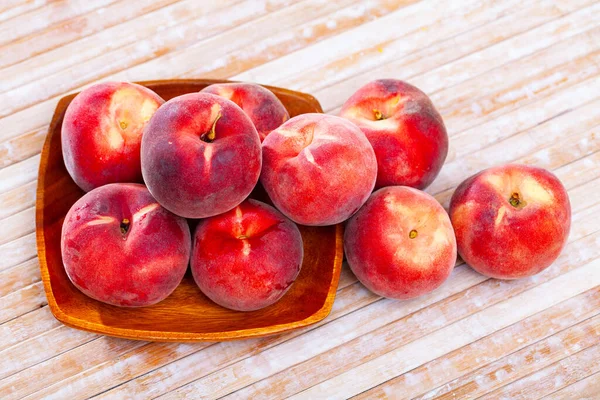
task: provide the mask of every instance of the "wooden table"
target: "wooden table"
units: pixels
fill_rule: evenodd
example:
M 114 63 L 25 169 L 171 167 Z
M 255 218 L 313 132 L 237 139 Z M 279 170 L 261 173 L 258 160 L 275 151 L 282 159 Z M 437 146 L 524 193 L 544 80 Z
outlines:
M 347 398 L 505 398 L 600 399 L 600 4 L 593 0 L 537 1 L 352 0 L 254 1 L 131 0 L 61 1 L 3 0 L 0 5 L 0 339 L 0 399 L 33 398 L 217 398 Z M 62 326 L 49 312 L 40 280 L 34 234 L 34 203 L 39 154 L 57 98 L 101 80 L 149 80 L 181 77 L 229 78 L 282 86 L 314 94 L 328 113 L 335 113 L 350 94 L 370 80 L 387 77 L 405 79 L 427 92 L 445 119 L 450 136 L 450 153 L 439 178 L 427 189 L 446 207 L 455 186 L 468 176 L 485 167 L 516 161 L 550 168 L 567 186 L 573 206 L 573 225 L 567 248 L 551 268 L 532 278 L 509 282 L 487 279 L 461 264 L 439 290 L 413 301 L 383 300 L 365 290 L 345 266 L 332 314 L 318 325 L 279 336 L 238 342 L 185 344 L 136 342 L 95 335 Z

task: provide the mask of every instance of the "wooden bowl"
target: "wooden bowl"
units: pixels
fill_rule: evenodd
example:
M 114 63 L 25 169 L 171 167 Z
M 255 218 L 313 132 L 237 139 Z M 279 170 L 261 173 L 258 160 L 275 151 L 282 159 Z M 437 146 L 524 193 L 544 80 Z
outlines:
M 342 239 L 343 225 L 324 227 L 300 227 L 304 243 L 304 259 L 301 271 L 296 281 L 282 299 L 273 305 L 261 310 L 250 312 L 237 312 L 220 307 L 203 295 L 194 282 L 189 271 L 173 294 L 163 301 L 153 306 L 140 308 L 120 308 L 93 300 L 82 293 L 68 279 L 62 262 L 60 246 L 63 219 L 70 208 L 83 194 L 70 177 L 64 166 L 61 145 L 61 127 L 65 110 L 76 94 L 70 94 L 58 102 L 41 155 L 36 199 L 36 230 L 38 253 L 42 279 L 50 308 L 55 317 L 66 325 L 91 332 L 132 339 L 156 341 L 219 341 L 271 335 L 313 324 L 325 318 L 331 310 L 338 283 L 343 255 Z M 166 100 L 186 93 L 197 92 L 209 84 L 226 81 L 206 80 L 145 81 L 140 83 L 156 92 Z M 313 96 L 276 87 L 269 87 L 285 105 L 291 116 L 311 112 L 322 112 L 321 106 Z

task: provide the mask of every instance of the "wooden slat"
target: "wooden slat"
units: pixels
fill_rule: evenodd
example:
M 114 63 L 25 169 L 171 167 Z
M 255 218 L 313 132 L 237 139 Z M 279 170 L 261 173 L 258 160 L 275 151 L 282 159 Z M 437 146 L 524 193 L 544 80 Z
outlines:
M 434 397 L 447 400 L 462 396 L 475 398 L 490 392 L 499 387 L 529 375 L 554 363 L 595 345 L 599 343 L 597 339 L 600 335 L 600 315 L 590 319 L 569 328 L 559 333 L 490 364 L 468 376 L 460 378 L 457 383 L 453 382 L 450 384 L 457 389 L 443 393 L 435 392 L 426 394 L 423 399 Z M 538 329 L 544 329 L 548 322 L 544 322 L 539 324 Z
M 0 353 L 16 344 L 20 344 L 26 340 L 33 338 L 38 335 L 45 333 L 55 328 L 62 326 L 52 315 L 47 306 L 28 313 L 4 323 L 0 325 Z
M 515 398 L 518 396 L 525 398 L 534 396 L 539 397 L 552 393 L 568 385 L 576 382 L 590 375 L 600 372 L 600 345 L 596 340 L 596 345 L 585 349 L 571 356 L 532 374 L 520 380 L 480 397 L 483 400 L 494 400 L 500 398 Z
M 367 46 L 356 48 L 352 42 L 345 41 L 341 38 L 320 43 L 323 48 L 336 46 L 337 55 L 341 60 L 330 63 L 324 62 L 322 57 L 311 57 L 311 52 L 318 53 L 313 48 L 291 54 L 284 58 L 260 67 L 257 71 L 275 73 L 275 82 L 285 84 L 295 88 L 314 92 L 328 110 L 340 106 L 354 91 L 343 92 L 326 90 L 327 86 L 349 80 L 354 90 L 368 81 L 378 77 L 390 77 L 412 80 L 413 76 L 424 71 L 425 61 L 431 70 L 472 53 L 476 53 L 487 47 L 505 41 L 516 47 L 517 52 L 523 45 L 514 42 L 511 38 L 520 35 L 539 25 L 560 17 L 564 12 L 551 3 L 539 2 L 521 9 L 499 10 L 490 13 L 498 17 L 486 24 L 469 24 L 468 29 L 449 34 L 429 48 L 423 44 L 433 35 L 420 36 L 417 32 L 410 36 L 411 42 L 416 41 L 415 45 L 407 44 L 406 40 L 382 41 L 375 37 Z M 570 3 L 573 9 L 590 5 L 590 1 L 585 0 Z M 495 63 L 502 60 L 491 58 L 477 68 L 485 68 L 488 62 Z M 283 63 L 293 66 L 293 71 L 288 68 L 280 69 Z M 242 75 L 244 79 L 252 79 L 254 75 L 250 75 L 251 71 L 246 75 Z M 549 43 L 554 43 L 558 38 L 548 38 Z M 475 13 L 468 18 L 475 18 L 479 15 Z M 429 94 L 434 90 L 424 87 Z M 467 69 L 460 74 L 470 74 Z M 462 18 L 458 17 L 458 22 L 462 22 Z M 584 25 L 587 19 L 582 17 Z M 531 42 L 528 46 L 537 46 Z M 480 22 L 488 22 L 484 19 Z
M 559 390 L 544 397 L 544 400 L 572 400 L 577 398 L 593 400 L 593 399 L 600 398 L 600 373 L 595 373 L 562 389 Z
M 40 158 L 39 154 L 25 160 L 2 169 L 0 169 L 0 194 L 17 188 L 36 179 Z
M 0 363 L 0 379 L 8 377 L 20 371 L 44 361 L 48 357 L 52 357 L 82 345 L 96 338 L 98 336 L 87 332 L 69 328 L 65 326 L 60 326 L 55 329 L 49 330 L 47 334 L 41 335 L 28 339 L 22 344 L 8 348 L 1 352 Z
M 8 393 L 6 400 L 19 399 L 42 388 L 59 382 L 69 376 L 75 376 L 90 368 L 115 360 L 134 349 L 144 345 L 146 343 L 108 337 L 101 337 L 96 340 L 84 344 L 52 358 L 52 362 L 41 362 L 0 381 L 1 393 Z M 100 387 L 113 378 L 106 375 L 97 382 Z M 34 394 L 31 398 L 41 398 Z
M 0 23 L 16 17 L 23 14 L 42 7 L 46 4 L 52 0 L 5 0 L 0 7 Z
M 51 3 L 44 7 L 38 8 L 3 22 L 0 26 L 0 46 L 12 41 L 20 39 L 37 31 L 57 23 L 63 22 L 82 14 L 99 8 L 115 2 L 117 0 L 97 0 L 92 2 L 84 0 L 74 0 L 69 2 L 59 1 Z
M 455 187 L 464 179 L 485 168 L 517 160 L 521 162 L 552 169 L 592 153 L 600 149 L 600 116 L 590 111 L 600 106 L 600 100 L 596 100 L 583 107 L 555 118 L 532 129 L 514 134 L 501 141 L 467 155 L 454 162 L 447 163 L 434 183 L 427 190 L 432 193 L 438 193 L 449 188 Z M 513 149 L 510 153 L 505 152 L 507 148 Z
M 47 127 L 43 127 L 8 140 L 4 142 L 0 143 L 0 168 L 3 168 L 31 157 L 41 152 L 41 149 L 47 133 Z
M 2 227 L 2 231 L 0 231 L 0 245 L 19 238 L 35 231 L 35 208 L 29 208 L 2 219 L 0 219 L 0 226 Z
M 492 368 L 490 363 L 502 358 L 502 363 L 496 362 L 499 368 L 521 362 L 528 366 L 533 362 L 548 358 L 549 351 L 531 357 L 532 350 L 551 344 L 563 344 L 564 338 L 581 332 L 581 327 L 573 328 L 577 323 L 590 324 L 589 318 L 595 315 L 600 301 L 600 288 L 595 288 L 523 320 L 517 323 L 441 357 L 358 395 L 356 400 L 363 399 L 383 399 L 393 394 L 399 399 L 413 399 L 417 400 L 434 399 L 476 397 L 476 389 L 483 389 L 481 380 L 496 381 L 496 370 Z M 569 346 L 564 357 L 576 351 L 577 342 L 568 342 Z M 520 372 L 513 367 L 508 371 L 499 374 L 503 382 L 509 372 L 514 373 Z M 579 340 L 590 340 L 584 334 Z M 598 323 L 597 315 L 593 320 Z
M 21 264 L 0 272 L 0 297 L 5 296 L 15 291 L 40 281 L 41 280 L 39 268 L 39 263 L 37 258 L 33 258 Z
M 203 346 L 184 346 L 180 348 L 173 344 L 157 343 L 148 344 L 141 348 L 142 343 L 133 341 L 123 341 L 112 338 L 99 338 L 75 349 L 52 358 L 53 349 L 39 348 L 35 356 L 48 360 L 0 381 L 0 392 L 9 388 L 16 388 L 13 394 L 15 398 L 26 396 L 46 387 L 43 392 L 33 394 L 33 398 L 55 394 L 59 397 L 65 395 L 65 384 L 73 385 L 92 395 L 107 389 L 103 380 L 97 377 L 106 375 L 110 371 L 120 376 L 120 380 L 124 382 L 135 376 L 141 375 L 171 361 L 183 358 L 204 348 Z M 207 362 L 213 363 L 219 360 L 243 357 L 246 353 L 258 351 L 314 328 L 315 327 L 293 332 L 286 336 L 265 338 L 257 342 L 249 341 L 239 342 L 240 346 L 232 348 L 232 343 L 220 344 L 215 356 L 206 358 Z M 367 292 L 360 286 L 356 284 L 350 287 L 340 286 L 339 293 L 328 321 L 360 308 L 378 298 Z M 109 354 L 103 353 L 113 340 L 119 343 Z M 194 372 L 198 366 L 197 362 L 179 371 Z M 161 386 L 149 386 L 146 390 L 158 390 Z M 54 370 L 52 375 L 44 376 L 43 371 Z M 156 359 L 155 354 L 164 354 L 161 360 Z M 140 358 L 155 360 L 141 363 Z M 69 391 L 70 395 L 79 392 L 74 389 Z M 117 385 L 119 381 L 113 380 L 111 385 Z M 54 319 L 49 314 L 47 319 Z M 26 358 L 22 362 L 29 362 Z M 174 370 L 168 368 L 169 373 Z
M 493 299 L 486 298 L 485 293 L 489 293 L 494 281 L 489 281 L 458 295 L 445 300 L 446 305 L 437 304 L 407 318 L 396 321 L 373 335 L 365 335 L 354 343 L 350 342 L 301 364 L 297 364 L 290 368 L 241 390 L 225 398 L 269 398 L 276 399 L 290 396 L 336 375 L 340 372 L 373 359 L 391 350 L 390 342 L 397 346 L 408 343 L 426 334 L 472 313 L 475 307 L 480 309 L 494 303 Z M 410 375 L 385 393 L 390 394 L 397 390 L 398 394 L 403 393 L 404 398 L 412 398 L 416 393 L 408 388 L 406 382 L 422 384 L 425 379 L 443 376 L 447 372 L 437 370 L 425 372 L 423 379 Z M 456 361 L 456 365 L 474 365 L 474 360 L 468 359 L 469 363 Z M 595 302 L 600 301 L 600 292 L 595 290 Z M 596 313 L 590 308 L 585 315 L 590 316 Z M 504 294 L 502 290 L 495 288 L 493 293 Z M 573 323 L 575 316 L 569 316 L 568 320 Z M 370 398 L 372 394 L 366 394 L 363 398 Z M 477 304 L 478 299 L 484 299 L 481 304 Z M 488 346 L 485 351 L 489 351 L 492 347 Z M 589 295 L 583 299 L 589 300 Z M 562 318 L 567 319 L 565 314 Z
M 26 313 L 44 306 L 47 305 L 46 297 L 44 291 L 41 281 L 33 284 L 0 298 L 0 304 L 2 304 L 2 309 L 0 309 L 0 324 L 13 319 Z
M 356 51 L 370 47 L 373 43 L 402 42 L 410 46 L 416 46 L 424 31 L 431 29 L 441 29 L 440 38 L 445 34 L 467 29 L 467 22 L 462 20 L 462 14 L 475 7 L 472 1 L 463 1 L 460 8 L 451 3 L 442 3 L 435 1 L 422 2 L 404 1 L 405 4 L 415 3 L 398 12 L 392 12 L 386 4 L 366 4 L 362 2 L 349 9 L 343 10 L 315 20 L 310 24 L 297 27 L 289 32 L 285 41 L 268 43 L 266 55 L 261 56 L 260 51 L 265 44 L 256 44 L 259 50 L 254 57 L 260 57 L 263 65 L 281 65 L 281 60 L 288 59 L 292 55 L 308 52 L 317 52 L 318 57 L 298 58 L 298 63 L 286 62 L 286 68 L 274 68 L 266 75 L 261 65 L 257 69 L 258 75 L 252 70 L 242 71 L 237 64 L 224 59 L 224 67 L 210 73 L 220 76 L 229 76 L 241 73 L 241 80 L 261 81 L 257 76 L 268 75 L 270 84 L 274 82 L 281 73 L 293 74 L 315 70 L 306 64 L 310 60 L 315 61 L 324 57 L 331 57 L 351 43 Z M 494 14 L 509 7 L 511 2 L 506 2 L 496 8 L 486 7 L 493 2 L 485 1 L 476 6 L 478 11 L 471 13 L 469 23 L 475 23 L 485 18 L 492 20 Z M 341 28 L 345 28 L 349 23 L 357 20 L 357 15 L 363 24 L 343 35 L 333 35 L 329 33 L 339 33 Z M 180 76 L 197 76 L 208 72 L 204 67 L 183 71 Z M 312 47 L 298 46 L 298 36 L 304 41 L 316 43 Z M 444 7 L 444 13 L 436 15 L 430 11 L 437 7 Z M 430 35 L 429 41 L 420 40 L 425 47 L 437 38 Z M 238 54 L 232 54 L 229 58 L 233 60 L 238 58 Z M 372 16 L 382 17 L 374 21 L 368 18 Z M 345 42 L 343 46 L 337 44 L 343 37 Z M 245 50 L 244 59 L 251 59 Z M 379 26 L 377 30 L 371 29 L 375 25 Z M 287 81 L 285 87 L 292 87 Z M 327 43 L 327 51 L 322 50 Z M 247 75 L 254 75 L 249 80 Z M 353 22 L 351 27 L 357 26 Z
M 179 25 L 184 27 L 193 24 L 190 20 L 200 18 L 211 18 L 216 11 L 231 11 L 231 7 L 235 6 L 237 2 L 233 0 L 204 2 L 203 7 L 197 7 L 189 0 L 184 0 L 148 13 L 137 13 L 135 17 L 128 19 L 120 19 L 121 23 L 110 28 L 101 30 L 96 33 L 80 37 L 75 40 L 58 47 L 49 49 L 41 54 L 30 56 L 17 64 L 0 69 L 7 79 L 0 84 L 0 90 L 4 92 L 22 85 L 33 80 L 38 80 L 77 65 L 85 61 L 124 47 L 128 45 L 144 42 L 153 43 L 153 37 L 166 36 L 163 32 L 173 30 Z M 175 39 L 168 35 L 162 42 L 169 49 L 175 48 L 185 42 L 181 38 Z M 220 23 L 216 26 L 212 26 L 200 35 L 196 34 L 193 39 L 197 40 L 220 31 Z M 252 18 L 253 14 L 250 9 L 246 9 L 236 19 L 229 19 L 223 22 L 240 22 L 239 18 Z M 129 13 L 133 12 L 133 8 L 129 7 L 127 2 L 118 2 L 113 7 L 125 7 Z M 23 69 L 32 70 L 29 79 L 22 74 Z M 257 2 L 253 9 L 256 14 L 261 3 Z M 214 15 L 215 21 L 222 17 L 220 13 Z M 55 40 L 56 36 L 48 35 Z M 72 53 L 78 51 L 76 55 Z
M 31 233 L 10 242 L 0 245 L 0 272 L 26 261 L 36 256 L 36 248 L 35 233 Z
M 31 181 L 14 189 L 1 193 L 0 194 L 0 218 L 5 218 L 11 215 L 34 205 L 35 201 L 36 181 Z
M 120 357 L 90 368 L 75 376 L 68 375 L 69 371 L 66 371 L 68 378 L 58 383 L 50 385 L 33 394 L 33 398 L 50 396 L 56 398 L 70 397 L 76 393 L 85 396 L 91 396 L 99 393 L 107 389 L 106 384 L 98 378 L 107 374 L 115 377 L 111 382 L 111 386 L 127 381 L 136 376 L 145 374 L 153 379 L 159 378 L 160 384 L 143 387 L 151 394 L 157 391 L 165 390 L 169 383 L 166 376 L 173 374 L 181 379 L 185 379 L 189 374 L 195 374 L 213 367 L 219 363 L 230 363 L 246 356 L 249 352 L 254 353 L 271 346 L 314 329 L 313 326 L 284 335 L 237 342 L 225 342 L 211 346 L 200 352 L 204 347 L 199 345 L 183 345 L 159 343 L 151 343 L 142 348 L 138 348 Z M 340 291 L 328 320 L 334 319 L 353 310 L 358 309 L 376 300 L 377 297 L 369 293 L 356 283 Z M 181 363 L 172 363 L 169 368 L 161 369 L 159 374 L 150 375 L 146 373 L 174 360 L 181 360 Z M 163 354 L 161 358 L 154 357 L 156 353 Z M 0 380 L 0 388 L 4 387 L 5 382 Z M 29 384 L 25 389 L 29 391 L 31 388 Z M 202 354 L 194 358 L 193 354 Z M 130 342 L 133 347 L 137 342 Z M 85 364 L 88 360 L 81 360 Z M 316 326 L 322 325 L 325 321 Z
M 299 396 L 310 398 L 318 396 L 334 399 L 343 398 L 361 393 L 375 384 L 382 383 L 423 363 L 448 353 L 496 331 L 590 289 L 600 284 L 600 261 L 593 261 L 587 264 L 531 289 L 492 306 L 484 310 L 404 346 L 394 350 L 303 391 Z M 174 392 L 170 398 L 182 397 L 192 389 L 198 389 L 191 386 L 185 389 Z
M 0 68 L 9 65 L 15 65 L 34 56 L 65 45 L 73 41 L 93 34 L 100 31 L 106 30 L 125 21 L 129 21 L 178 1 L 178 0 L 131 0 L 127 1 L 119 1 L 86 13 L 59 24 L 48 26 L 21 39 L 1 46 L 2 56 Z M 210 8 L 210 2 L 205 1 L 202 8 L 206 10 Z M 7 85 L 14 85 L 14 82 L 6 82 Z M 2 85 L 0 90 L 4 91 L 6 86 Z

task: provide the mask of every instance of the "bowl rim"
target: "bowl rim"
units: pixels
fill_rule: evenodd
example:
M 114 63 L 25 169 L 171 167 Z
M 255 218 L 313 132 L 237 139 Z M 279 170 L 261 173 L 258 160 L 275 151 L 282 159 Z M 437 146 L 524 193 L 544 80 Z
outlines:
M 331 311 L 338 286 L 343 258 L 343 224 L 335 224 L 335 243 L 336 249 L 333 264 L 332 276 L 326 298 L 321 308 L 311 315 L 301 320 L 257 328 L 240 329 L 220 332 L 183 332 L 157 331 L 112 327 L 72 316 L 62 310 L 54 297 L 46 256 L 46 236 L 44 230 L 45 184 L 45 173 L 48 163 L 50 144 L 59 122 L 61 122 L 67 107 L 73 99 L 79 92 L 64 95 L 58 102 L 51 120 L 41 153 L 36 191 L 36 241 L 41 277 L 50 310 L 56 319 L 67 326 L 94 333 L 129 339 L 153 341 L 184 342 L 236 340 L 271 335 L 286 332 L 308 326 L 320 321 L 327 317 Z M 175 79 L 171 80 L 154 80 L 133 82 L 146 87 L 159 87 L 163 85 L 182 84 L 208 85 L 218 83 L 241 83 L 237 81 L 214 79 Z M 291 96 L 301 97 L 312 104 L 318 112 L 323 112 L 320 104 L 314 96 L 304 93 L 267 85 L 261 85 L 276 93 L 281 93 Z

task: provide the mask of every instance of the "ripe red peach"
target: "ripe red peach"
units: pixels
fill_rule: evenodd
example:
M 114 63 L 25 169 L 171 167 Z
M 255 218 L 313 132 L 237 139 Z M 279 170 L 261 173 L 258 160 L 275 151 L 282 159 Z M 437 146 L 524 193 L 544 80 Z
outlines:
M 252 83 L 221 83 L 211 85 L 203 89 L 201 92 L 214 94 L 223 97 L 236 103 L 247 114 L 254 124 L 262 142 L 268 134 L 290 118 L 288 113 L 285 107 L 279 99 L 268 89 L 260 85 Z
M 455 264 L 457 253 L 456 241 L 449 217 L 441 205 L 431 196 L 414 188 L 397 186 L 393 186 L 376 190 L 364 205 L 347 223 L 344 238 L 344 245 L 347 262 L 356 276 L 369 290 L 383 297 L 399 299 L 408 299 L 423 295 L 436 289 L 448 278 Z
M 142 182 L 140 159 L 140 147 L 143 130 L 150 118 L 164 101 L 154 92 L 137 84 L 122 82 L 107 82 L 94 85 L 84 90 L 75 97 L 66 110 L 61 133 L 62 148 L 65 165 L 74 182 L 85 191 L 110 183 L 121 182 Z
M 450 215 L 457 238 L 458 251 L 464 261 L 481 274 L 500 279 L 514 279 L 526 277 L 536 274 L 550 266 L 559 255 L 567 240 L 571 221 L 571 209 L 567 192 L 557 177 L 545 169 L 526 165 L 510 164 L 484 170 L 472 176 L 460 184 L 453 195 L 450 205 Z
M 276 207 L 284 214 L 297 223 L 307 225 L 331 225 L 344 221 L 357 211 L 367 199 L 375 184 L 377 166 L 374 152 L 368 141 L 360 129 L 350 122 L 338 117 L 322 114 L 303 114 L 291 119 L 268 135 L 263 143 L 263 157 L 264 163 L 261 179 L 264 188 Z
M 340 116 L 348 119 L 360 127 L 374 148 L 378 164 L 377 188 L 396 185 L 402 185 L 422 189 L 430 185 L 439 173 L 447 156 L 448 148 L 448 138 L 442 118 L 427 95 L 417 88 L 405 82 L 391 79 L 383 79 L 371 82 L 362 87 L 347 100 L 340 112 Z
M 259 137 L 249 117 L 234 103 L 221 97 L 206 93 L 192 93 L 173 98 L 164 104 L 151 119 L 143 135 L 141 150 L 142 171 L 145 183 L 152 194 L 160 204 L 175 214 L 189 218 L 205 218 L 231 210 L 248 196 L 256 184 L 260 175 L 262 158 Z
M 191 236 L 186 220 L 171 213 L 159 205 L 143 184 L 114 183 L 102 186 L 87 193 L 74 204 L 66 215 L 62 228 L 61 245 L 62 257 L 66 272 L 72 283 L 85 294 L 99 301 L 118 306 L 134 307 L 147 306 L 160 302 L 171 294 L 181 281 L 186 271 L 191 250 Z
M 194 279 L 204 294 L 221 306 L 240 311 L 251 311 L 266 307 L 276 302 L 287 292 L 299 273 L 303 257 L 303 242 L 298 227 L 274 208 L 256 200 L 248 199 L 229 212 L 200 221 L 194 235 L 191 266 Z

